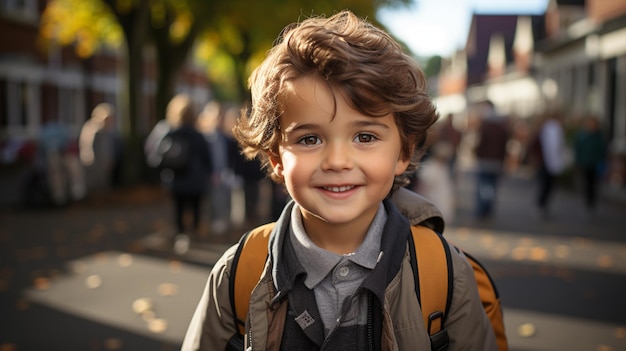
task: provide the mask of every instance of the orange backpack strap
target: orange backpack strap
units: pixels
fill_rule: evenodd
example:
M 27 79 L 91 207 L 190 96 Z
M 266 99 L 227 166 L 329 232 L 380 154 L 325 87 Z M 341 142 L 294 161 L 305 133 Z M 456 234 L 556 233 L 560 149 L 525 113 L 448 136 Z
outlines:
M 422 226 L 411 226 L 412 238 L 409 242 L 409 248 L 411 256 L 411 263 L 415 276 L 415 291 L 420 304 L 425 325 L 430 337 L 432 350 L 446 350 L 450 339 L 444 326 L 452 296 L 453 275 L 450 249 L 444 238 L 429 228 Z
M 234 311 L 235 324 L 238 328 L 241 335 L 245 334 L 245 321 L 248 310 L 250 297 L 252 291 L 260 279 L 267 258 L 269 237 L 275 223 L 270 223 L 251 230 L 243 235 L 239 242 L 231 267 L 231 274 L 229 284 L 229 292 L 232 311 Z
M 451 259 L 450 245 L 441 235 L 426 227 L 417 225 L 411 226 L 412 240 L 408 240 L 412 268 L 415 276 L 415 292 L 421 307 L 424 322 L 431 340 L 431 350 L 442 351 L 447 349 L 449 340 L 445 327 L 445 323 L 453 292 L 453 271 Z M 232 263 L 229 290 L 231 306 L 238 331 L 229 342 L 228 350 L 241 350 L 243 346 L 243 336 L 245 332 L 245 322 L 251 293 L 258 282 L 265 266 L 268 253 L 269 237 L 276 223 L 271 223 L 256 228 L 244 234 L 240 240 Z M 465 254 L 474 270 L 479 292 L 483 305 L 495 331 L 500 351 L 508 350 L 502 315 L 500 299 L 494 283 L 482 265 L 467 253 Z

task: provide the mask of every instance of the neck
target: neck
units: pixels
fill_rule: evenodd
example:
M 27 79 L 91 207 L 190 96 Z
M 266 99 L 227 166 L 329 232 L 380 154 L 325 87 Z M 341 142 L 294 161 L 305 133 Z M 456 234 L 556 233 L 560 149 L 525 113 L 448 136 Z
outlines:
M 342 255 L 349 254 L 355 252 L 362 243 L 366 236 L 371 224 L 374 219 L 376 212 L 364 219 L 345 223 L 329 223 L 311 214 L 301 210 L 304 229 L 308 237 L 319 247 L 331 252 Z

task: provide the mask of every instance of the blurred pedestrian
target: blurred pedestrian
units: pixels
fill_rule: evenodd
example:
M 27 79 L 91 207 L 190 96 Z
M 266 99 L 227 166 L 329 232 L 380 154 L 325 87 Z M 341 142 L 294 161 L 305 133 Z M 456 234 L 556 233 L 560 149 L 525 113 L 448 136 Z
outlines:
M 236 141 L 228 134 L 222 130 L 224 114 L 230 109 L 237 109 L 234 107 L 225 106 L 215 101 L 211 101 L 205 105 L 199 116 L 198 123 L 198 127 L 200 131 L 205 137 L 212 160 L 212 172 L 209 181 L 209 189 L 208 194 L 211 203 L 210 210 L 210 225 L 211 233 L 220 235 L 226 233 L 231 224 L 231 188 L 233 184 L 235 176 L 231 163 L 230 154 L 230 150 L 237 147 Z
M 41 130 L 38 147 L 38 152 L 33 167 L 25 184 L 24 193 L 26 202 L 32 204 L 50 202 L 54 205 L 63 205 L 81 199 L 85 196 L 85 181 L 82 169 L 78 161 L 75 144 L 69 136 L 69 130 L 56 118 L 48 118 L 44 123 Z
M 118 126 L 115 111 L 112 107 L 112 112 L 104 120 L 103 128 L 96 132 L 95 141 L 96 149 L 103 148 L 104 152 L 108 153 L 110 158 L 108 161 L 110 164 L 106 175 L 106 185 L 110 188 L 117 188 L 121 186 L 123 181 L 123 141 Z
M 193 110 L 192 98 L 185 94 L 178 94 L 170 100 L 166 109 L 167 119 L 178 121 L 179 126 L 166 134 L 159 146 L 161 153 L 161 179 L 171 193 L 174 204 L 174 220 L 176 231 L 174 250 L 180 254 L 187 252 L 191 239 L 197 240 L 199 235 L 199 229 L 201 217 L 201 204 L 207 189 L 211 172 L 212 162 L 207 143 L 203 135 L 197 130 L 196 125 L 197 116 Z M 176 159 L 185 163 L 174 166 L 162 162 L 168 157 L 165 153 L 173 149 L 177 152 Z M 191 226 L 186 223 L 186 214 L 191 213 Z
M 456 208 L 456 186 L 453 180 L 453 174 L 450 169 L 450 160 L 453 156 L 454 152 L 452 144 L 445 140 L 440 140 L 430 147 L 430 157 L 424 161 L 420 167 L 418 186 L 416 191 L 431 201 L 441 212 L 446 223 L 453 223 L 455 218 Z
M 462 139 L 462 134 L 460 130 L 456 126 L 455 122 L 456 114 L 449 113 L 441 122 L 441 123 L 438 127 L 437 134 L 437 138 L 438 142 L 445 142 L 449 146 L 450 152 L 448 159 L 448 164 L 450 172 L 454 179 L 456 172 L 457 151 Z
M 87 193 L 87 187 L 84 168 L 80 161 L 79 152 L 78 138 L 71 138 L 66 145 L 63 158 L 65 167 L 67 171 L 69 183 L 69 192 L 72 201 L 79 201 L 86 197 Z
M 577 132 L 575 136 L 574 143 L 575 165 L 583 181 L 583 187 L 584 201 L 588 215 L 593 215 L 596 207 L 597 199 L 598 185 L 603 169 L 606 164 L 606 143 L 597 118 L 591 115 L 584 118 L 581 128 Z
M 259 207 L 262 181 L 266 179 L 266 175 L 262 168 L 261 160 L 255 159 L 246 159 L 238 147 L 230 150 L 230 156 L 235 174 L 241 181 L 243 189 L 244 199 L 244 217 L 247 225 L 252 226 L 258 225 L 265 220 L 261 215 L 261 212 Z M 231 110 L 231 113 L 225 114 L 225 124 L 231 130 L 237 120 L 239 113 Z
M 159 146 L 163 138 L 170 132 L 180 126 L 180 115 L 176 113 L 166 113 L 165 118 L 158 121 L 148 135 L 144 143 L 144 152 L 146 159 L 147 166 L 157 170 L 161 162 L 161 156 L 159 152 Z
M 476 161 L 476 168 L 477 176 L 475 192 L 476 204 L 475 209 L 477 218 L 489 218 L 493 213 L 497 195 L 498 182 L 504 170 L 504 164 L 507 152 L 507 145 L 510 135 L 507 125 L 507 119 L 503 116 L 496 113 L 495 108 L 492 102 L 487 100 L 487 101 L 480 103 L 477 107 L 481 116 L 480 124 L 478 128 L 478 140 L 474 150 Z
M 122 145 L 120 136 L 116 126 L 115 111 L 114 107 L 110 104 L 106 103 L 99 103 L 92 111 L 91 116 L 83 125 L 79 138 L 79 152 L 81 161 L 85 169 L 89 181 L 88 188 L 94 190 L 107 190 L 120 184 Z
M 530 148 L 535 150 L 534 152 L 538 165 L 537 173 L 539 185 L 537 199 L 537 204 L 541 218 L 547 218 L 549 215 L 549 204 L 552 197 L 557 180 L 567 166 L 565 138 L 562 122 L 562 114 L 560 110 L 554 109 L 550 109 L 544 113 L 540 127 L 534 140 L 534 145 Z

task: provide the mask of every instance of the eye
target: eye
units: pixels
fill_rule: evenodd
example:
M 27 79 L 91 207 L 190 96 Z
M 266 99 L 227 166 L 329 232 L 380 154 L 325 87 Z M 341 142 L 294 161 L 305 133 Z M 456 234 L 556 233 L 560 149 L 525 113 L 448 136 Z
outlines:
M 376 140 L 377 139 L 373 134 L 365 133 L 360 133 L 355 137 L 355 141 L 359 143 L 370 143 Z
M 308 145 L 316 145 L 320 143 L 321 141 L 319 137 L 312 135 L 308 135 L 299 139 L 298 142 L 299 144 Z

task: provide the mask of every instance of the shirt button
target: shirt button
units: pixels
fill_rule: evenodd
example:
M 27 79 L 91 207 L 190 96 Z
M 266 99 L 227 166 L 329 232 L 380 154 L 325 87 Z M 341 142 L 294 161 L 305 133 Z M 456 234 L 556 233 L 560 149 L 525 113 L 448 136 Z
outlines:
M 346 277 L 349 273 L 350 270 L 349 267 L 343 266 L 344 267 L 340 267 L 339 271 L 339 275 L 342 277 Z

